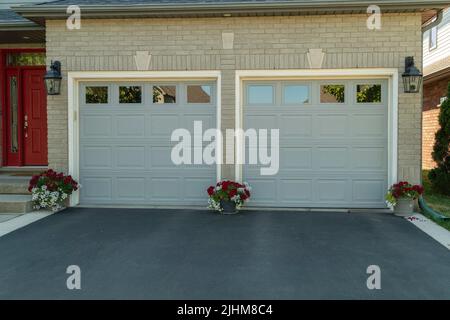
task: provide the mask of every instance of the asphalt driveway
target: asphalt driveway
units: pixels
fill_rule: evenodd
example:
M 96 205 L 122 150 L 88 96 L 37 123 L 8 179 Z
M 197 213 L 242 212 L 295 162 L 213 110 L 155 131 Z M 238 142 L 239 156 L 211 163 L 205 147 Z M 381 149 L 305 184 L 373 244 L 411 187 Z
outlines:
M 381 299 L 385 298 L 404 299 L 450 299 L 450 252 L 404 219 L 381 213 L 359 214 L 336 213 L 262 212 L 250 211 L 234 216 L 224 216 L 208 211 L 185 210 L 105 209 L 71 208 L 27 226 L 0 238 L 0 299 L 19 298 L 71 298 L 218 299 Z M 81 270 L 81 290 L 68 290 L 66 286 L 66 267 L 77 264 Z M 381 290 L 368 290 L 366 283 L 369 276 L 366 272 L 369 265 L 378 265 L 381 271 Z

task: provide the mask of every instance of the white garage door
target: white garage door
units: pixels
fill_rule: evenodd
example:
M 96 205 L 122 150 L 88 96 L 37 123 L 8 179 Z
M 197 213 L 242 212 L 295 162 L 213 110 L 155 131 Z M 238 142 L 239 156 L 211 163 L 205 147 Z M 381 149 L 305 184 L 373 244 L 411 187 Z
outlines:
M 194 121 L 202 121 L 203 130 L 216 127 L 216 111 L 215 86 L 213 82 L 146 82 L 104 83 L 93 82 L 80 84 L 80 181 L 82 185 L 80 199 L 80 204 L 169 205 L 205 205 L 205 189 L 216 181 L 216 165 L 183 165 L 177 166 L 172 162 L 171 155 L 172 147 L 178 142 L 171 142 L 171 135 L 174 129 L 185 128 L 193 133 Z
M 357 80 L 284 81 L 250 82 L 244 81 L 244 128 L 267 129 L 280 129 L 280 165 L 278 174 L 271 176 L 261 176 L 259 165 L 243 165 L 243 179 L 253 185 L 252 206 L 298 207 L 384 208 L 384 196 L 387 187 L 388 169 L 388 111 L 387 80 L 363 79 Z M 248 160 L 248 146 L 246 150 Z

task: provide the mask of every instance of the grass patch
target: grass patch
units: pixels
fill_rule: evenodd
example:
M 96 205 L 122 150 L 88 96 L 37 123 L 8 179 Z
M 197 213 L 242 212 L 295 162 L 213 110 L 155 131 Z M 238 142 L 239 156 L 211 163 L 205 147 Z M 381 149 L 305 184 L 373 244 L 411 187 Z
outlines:
M 423 180 L 424 193 L 423 197 L 426 203 L 434 210 L 446 216 L 450 217 L 450 197 L 445 195 L 440 194 L 431 189 L 431 183 L 428 177 L 428 170 L 423 170 L 422 174 Z M 450 221 L 443 221 L 435 219 L 423 213 L 423 214 L 445 228 L 450 230 Z

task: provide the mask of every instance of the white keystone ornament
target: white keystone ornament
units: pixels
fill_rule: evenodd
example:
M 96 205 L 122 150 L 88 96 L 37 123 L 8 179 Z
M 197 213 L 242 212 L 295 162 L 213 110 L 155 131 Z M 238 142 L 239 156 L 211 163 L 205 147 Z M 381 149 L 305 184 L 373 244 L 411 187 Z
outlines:
M 145 71 L 149 69 L 150 62 L 151 60 L 151 56 L 148 51 L 136 51 L 136 55 L 134 57 L 136 65 L 136 67 L 138 71 Z
M 323 68 L 322 67 L 323 63 L 325 55 L 325 54 L 322 49 L 309 49 L 309 51 L 307 54 L 308 61 L 310 68 L 315 69 Z
M 234 45 L 234 33 L 230 32 L 223 32 L 222 35 L 222 41 L 223 49 L 233 49 Z

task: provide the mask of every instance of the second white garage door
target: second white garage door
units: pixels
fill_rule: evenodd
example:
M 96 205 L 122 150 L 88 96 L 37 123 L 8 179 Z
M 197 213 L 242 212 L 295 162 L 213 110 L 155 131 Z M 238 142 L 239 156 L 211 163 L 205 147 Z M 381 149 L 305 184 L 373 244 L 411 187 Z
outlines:
M 80 204 L 161 205 L 206 205 L 206 188 L 216 182 L 216 165 L 175 165 L 171 158 L 172 147 L 178 142 L 171 142 L 171 135 L 174 129 L 184 128 L 193 133 L 194 121 L 202 121 L 203 130 L 216 127 L 216 90 L 214 82 L 154 82 L 98 83 L 82 83 L 80 87 L 80 174 L 81 189 Z
M 280 166 L 278 174 L 271 176 L 261 176 L 259 165 L 243 165 L 243 180 L 249 182 L 253 187 L 253 198 L 250 204 L 256 206 L 291 207 L 385 208 L 384 195 L 387 189 L 388 173 L 388 110 L 387 81 L 372 79 L 355 80 L 275 81 L 244 81 L 243 109 L 244 113 L 244 128 L 267 129 L 280 129 Z

